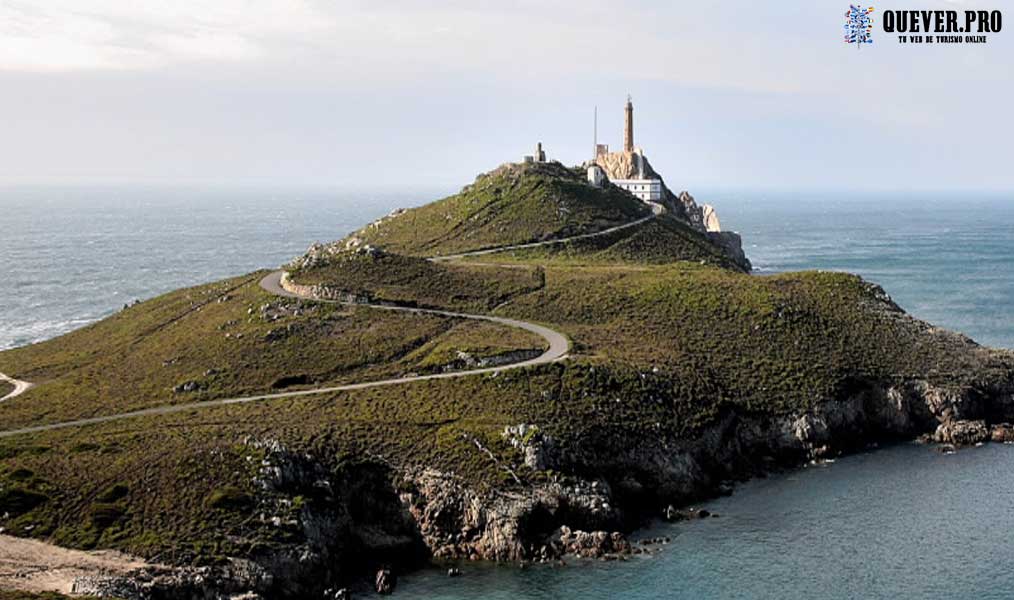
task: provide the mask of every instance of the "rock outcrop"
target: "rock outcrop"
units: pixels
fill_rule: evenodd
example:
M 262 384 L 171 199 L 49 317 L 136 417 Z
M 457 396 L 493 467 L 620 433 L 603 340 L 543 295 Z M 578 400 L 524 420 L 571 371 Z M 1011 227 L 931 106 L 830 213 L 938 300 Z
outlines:
M 722 228 L 716 210 L 710 205 L 704 204 L 700 206 L 702 217 L 702 221 L 707 232 L 721 232 Z
M 984 420 L 949 420 L 939 425 L 933 435 L 933 440 L 938 443 L 946 443 L 961 446 L 973 445 L 990 439 L 991 433 Z
M 371 586 L 381 593 L 392 591 L 397 573 L 431 557 L 454 560 L 551 561 L 569 555 L 590 559 L 623 559 L 626 554 L 642 552 L 622 534 L 652 514 L 675 520 L 712 516 L 706 511 L 687 507 L 701 499 L 728 492 L 730 482 L 781 466 L 790 466 L 860 448 L 878 440 L 905 439 L 928 433 L 936 441 L 957 446 L 1014 439 L 1014 383 L 1009 376 L 975 385 L 948 385 L 922 379 L 856 380 L 839 393 L 817 401 L 804 413 L 764 416 L 732 410 L 692 438 L 642 436 L 636 440 L 584 436 L 579 444 L 561 449 L 539 424 L 525 423 L 505 427 L 500 436 L 517 452 L 516 463 L 501 466 L 511 471 L 519 485 L 476 488 L 455 475 L 425 468 L 366 463 L 352 467 L 330 464 L 326 457 L 294 453 L 273 441 L 246 441 L 265 453 L 257 477 L 259 518 L 289 532 L 291 542 L 268 553 L 214 567 L 140 571 L 124 578 L 80 580 L 75 591 L 126 598 L 216 598 L 250 592 L 255 597 L 313 597 L 347 584 L 352 573 L 376 573 Z M 515 473 L 545 473 L 547 469 L 570 475 L 520 480 Z M 312 503 L 297 504 L 295 497 L 315 497 Z
M 717 212 L 712 206 L 706 204 L 698 205 L 693 196 L 686 191 L 675 194 L 667 187 L 661 175 L 654 170 L 647 158 L 636 152 L 625 152 L 621 151 L 599 155 L 594 162 L 603 169 L 609 179 L 649 178 L 662 180 L 662 201 L 672 213 L 698 231 L 705 235 L 731 259 L 738 265 L 748 271 L 752 268 L 743 250 L 741 237 L 737 233 L 730 231 L 722 231 Z

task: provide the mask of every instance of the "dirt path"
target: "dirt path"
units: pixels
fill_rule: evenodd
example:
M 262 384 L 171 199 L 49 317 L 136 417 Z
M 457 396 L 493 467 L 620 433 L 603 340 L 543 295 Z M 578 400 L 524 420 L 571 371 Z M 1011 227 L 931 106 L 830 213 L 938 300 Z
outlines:
M 85 577 L 124 575 L 132 571 L 150 565 L 141 559 L 114 551 L 99 551 L 89 552 L 67 549 L 35 540 L 24 539 L 0 534 L 0 589 L 13 589 L 31 592 L 57 592 L 68 594 L 72 592 L 75 579 Z

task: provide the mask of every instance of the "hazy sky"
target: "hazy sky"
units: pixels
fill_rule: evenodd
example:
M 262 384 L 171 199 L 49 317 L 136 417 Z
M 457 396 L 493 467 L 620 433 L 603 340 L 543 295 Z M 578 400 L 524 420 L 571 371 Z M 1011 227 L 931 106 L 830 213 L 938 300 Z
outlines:
M 874 44 L 858 48 L 841 41 L 846 1 L 721 2 L 511 1 L 171 0 L 0 0 L 0 182 L 144 181 L 379 186 L 468 183 L 475 174 L 527 153 L 541 139 L 551 158 L 577 164 L 592 152 L 592 106 L 599 105 L 599 140 L 619 147 L 624 97 L 630 92 L 635 104 L 635 139 L 673 188 L 740 186 L 935 189 L 1014 189 L 1010 145 L 1014 132 L 1014 68 L 1014 9 L 1004 12 L 1009 25 L 983 45 L 900 45 L 878 22 L 887 6 L 876 1 Z M 893 9 L 1002 8 L 1005 2 L 911 0 Z

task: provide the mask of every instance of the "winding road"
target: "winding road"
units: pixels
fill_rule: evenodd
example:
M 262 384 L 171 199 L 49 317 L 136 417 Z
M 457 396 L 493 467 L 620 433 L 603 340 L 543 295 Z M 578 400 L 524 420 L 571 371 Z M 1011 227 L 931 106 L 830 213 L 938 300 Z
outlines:
M 138 417 L 164 415 L 222 406 L 355 390 L 429 380 L 454 378 L 482 374 L 489 374 L 554 362 L 566 357 L 571 346 L 564 334 L 539 324 L 497 316 L 376 304 L 352 303 L 314 298 L 293 293 L 282 286 L 283 270 L 277 270 L 264 277 L 260 282 L 261 288 L 277 296 L 340 304 L 349 304 L 383 310 L 485 321 L 522 329 L 541 336 L 549 346 L 540 356 L 506 365 L 427 375 L 418 375 L 310 389 L 153 407 L 134 411 L 1 431 L 0 438 L 60 429 L 104 423 Z M 498 247 L 430 258 L 434 263 L 507 251 L 552 245 L 607 235 L 643 224 L 664 212 L 663 205 L 649 201 L 653 214 L 634 221 L 596 232 L 551 240 Z M 0 379 L 15 385 L 14 391 L 0 399 L 2 401 L 16 397 L 31 388 L 33 384 L 0 374 Z
M 14 386 L 14 389 L 9 393 L 1 398 L 0 399 L 0 403 L 18 396 L 33 387 L 34 384 L 27 382 L 14 379 L 0 372 L 0 381 L 4 381 Z

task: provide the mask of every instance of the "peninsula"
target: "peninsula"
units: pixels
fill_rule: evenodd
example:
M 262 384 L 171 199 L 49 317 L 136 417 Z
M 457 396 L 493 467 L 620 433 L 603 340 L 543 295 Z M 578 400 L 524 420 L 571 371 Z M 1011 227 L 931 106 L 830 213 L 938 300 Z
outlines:
M 911 318 L 879 287 L 851 274 L 814 271 L 754 276 L 737 233 L 723 231 L 715 210 L 669 188 L 634 141 L 633 105 L 627 100 L 622 151 L 597 144 L 592 159 L 571 168 L 548 158 L 540 143 L 533 154 L 483 174 L 456 194 L 420 207 L 397 211 L 333 243 L 317 244 L 279 270 L 266 270 L 165 294 L 54 340 L 0 353 L 0 589 L 48 590 L 122 598 L 343 598 L 365 585 L 389 593 L 399 573 L 436 561 L 461 569 L 461 561 L 553 562 L 567 556 L 622 559 L 642 549 L 627 538 L 651 518 L 683 519 L 707 516 L 688 507 L 752 476 L 888 441 L 924 436 L 954 445 L 1014 439 L 1014 355 Z M 69 576 L 48 580 L 37 574 L 59 564 Z

